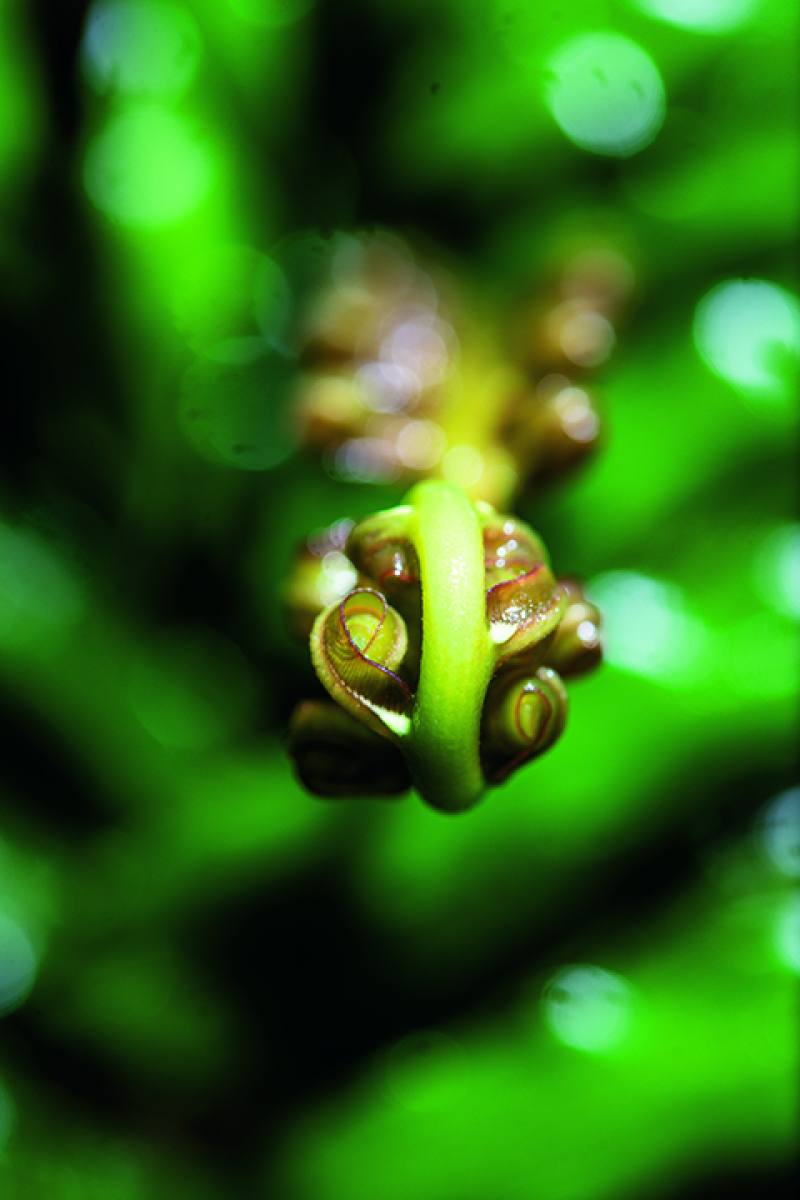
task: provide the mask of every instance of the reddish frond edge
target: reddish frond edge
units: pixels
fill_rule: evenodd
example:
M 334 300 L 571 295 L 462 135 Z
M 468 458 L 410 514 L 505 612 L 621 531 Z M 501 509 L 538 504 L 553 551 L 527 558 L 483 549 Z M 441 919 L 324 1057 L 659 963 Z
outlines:
M 413 701 L 413 692 L 397 671 L 406 653 L 407 637 L 403 619 L 387 602 L 380 592 L 361 587 L 353 591 L 338 604 L 332 606 L 318 617 L 311 635 L 312 658 L 323 685 L 334 700 L 380 735 L 392 739 L 404 734 L 410 721 L 408 714 Z M 352 625 L 353 618 L 366 615 L 375 618 L 375 627 L 367 632 L 367 639 L 361 646 L 356 639 Z M 372 597 L 374 601 L 358 604 L 359 598 Z M 351 609 L 354 599 L 359 607 Z
M 492 639 L 498 650 L 496 663 L 498 667 L 533 651 L 556 630 L 566 610 L 567 598 L 565 591 L 556 582 L 547 564 L 541 561 L 523 575 L 494 585 L 487 594 L 487 611 Z

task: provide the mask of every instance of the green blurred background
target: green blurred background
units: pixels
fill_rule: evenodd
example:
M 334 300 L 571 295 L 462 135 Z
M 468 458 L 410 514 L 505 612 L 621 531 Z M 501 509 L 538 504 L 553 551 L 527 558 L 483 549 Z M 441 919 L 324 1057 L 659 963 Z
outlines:
M 0 1 L 0 250 L 5 341 L 0 500 L 0 1194 L 6 1199 L 533 1200 L 788 1195 L 797 1138 L 797 976 L 800 971 L 800 791 L 795 785 L 800 539 L 793 501 L 800 306 L 794 259 L 798 206 L 798 17 L 792 0 L 226 0 L 97 0 L 95 4 Z M 542 532 L 558 569 L 583 575 L 606 618 L 606 664 L 571 690 L 571 723 L 557 747 L 459 819 L 439 815 L 417 801 L 326 803 L 302 792 L 284 755 L 285 726 L 294 703 L 317 687 L 305 653 L 286 638 L 280 595 L 295 545 L 315 528 L 398 501 L 401 484 L 364 485 L 299 447 L 292 422 L 293 327 L 318 250 L 342 229 L 392 228 L 444 259 L 500 327 L 517 290 L 535 284 L 564 238 L 597 236 L 624 245 L 636 271 L 636 292 L 613 357 L 596 376 L 608 429 L 604 450 L 574 481 L 522 499 L 518 510 Z

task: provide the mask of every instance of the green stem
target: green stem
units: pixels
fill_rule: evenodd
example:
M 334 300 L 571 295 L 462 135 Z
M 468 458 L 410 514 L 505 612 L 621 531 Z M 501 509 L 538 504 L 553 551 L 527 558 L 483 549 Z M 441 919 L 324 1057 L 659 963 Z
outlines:
M 477 803 L 485 787 L 479 756 L 481 710 L 493 663 L 486 613 L 484 555 L 481 531 L 474 505 L 460 489 L 440 481 L 426 481 L 414 487 L 407 498 L 413 509 L 410 532 L 419 558 L 422 599 L 422 652 L 419 683 L 410 731 L 404 746 L 416 788 L 431 806 L 447 811 L 461 811 Z

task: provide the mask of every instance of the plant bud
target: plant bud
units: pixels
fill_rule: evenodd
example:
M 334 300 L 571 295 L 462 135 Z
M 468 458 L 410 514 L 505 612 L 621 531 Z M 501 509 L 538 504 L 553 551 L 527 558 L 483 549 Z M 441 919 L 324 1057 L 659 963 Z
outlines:
M 534 569 L 547 560 L 544 544 L 538 536 L 528 525 L 516 518 L 499 514 L 486 504 L 481 504 L 479 508 L 483 537 L 487 588 L 513 579 Z
M 550 637 L 561 619 L 567 602 L 549 567 L 544 545 L 532 529 L 521 521 L 494 513 L 486 504 L 480 509 L 483 529 L 487 590 L 487 613 L 492 641 L 496 648 L 496 669 L 513 660 L 531 667 L 540 661 Z
M 537 389 L 540 399 L 534 419 L 532 432 L 539 446 L 538 461 L 532 474 L 539 479 L 566 474 L 583 463 L 594 451 L 599 441 L 601 429 L 600 419 L 591 394 L 583 386 L 575 386 L 562 376 L 549 376 L 541 381 Z
M 305 701 L 298 706 L 292 717 L 289 729 L 289 751 L 294 761 L 299 779 L 310 791 L 321 796 L 338 797 L 394 795 L 410 788 L 410 778 L 401 753 L 334 704 L 326 701 Z
M 408 643 L 405 623 L 398 612 L 390 606 L 382 594 L 369 588 L 356 588 L 341 601 L 320 613 L 314 624 L 310 640 L 312 659 L 316 672 L 331 697 L 347 711 L 377 733 L 389 739 L 404 736 L 410 725 L 410 711 L 413 697 L 409 686 L 397 672 L 405 659 Z
M 361 573 L 379 585 L 381 591 L 392 597 L 411 589 L 419 591 L 419 566 L 416 552 L 407 534 L 410 509 L 405 505 L 376 514 L 361 521 L 351 531 L 347 544 L 347 555 Z
M 482 718 L 481 755 L 484 772 L 489 782 L 501 782 L 522 764 L 541 754 L 553 744 L 563 730 L 567 713 L 567 698 L 565 689 L 557 673 L 549 667 L 541 667 L 531 676 L 508 673 L 495 677 L 488 689 Z
M 601 617 L 599 610 L 585 598 L 582 587 L 574 580 L 561 580 L 560 584 L 567 596 L 567 609 L 547 649 L 544 661 L 565 677 L 581 675 L 595 668 L 602 661 L 602 649 L 600 629 Z
M 526 661 L 529 666 L 543 654 L 546 644 L 545 640 L 554 632 L 562 618 L 566 605 L 565 597 L 546 564 L 542 563 L 531 571 L 515 579 L 495 585 L 487 595 L 487 610 L 492 640 L 497 648 L 496 667 L 503 666 L 511 660 Z
M 601 435 L 600 419 L 591 394 L 582 386 L 576 386 L 563 374 L 551 374 L 544 377 L 533 390 L 520 395 L 504 429 L 504 438 L 513 450 L 521 472 L 528 483 L 548 481 L 569 473 L 589 458 L 595 450 Z

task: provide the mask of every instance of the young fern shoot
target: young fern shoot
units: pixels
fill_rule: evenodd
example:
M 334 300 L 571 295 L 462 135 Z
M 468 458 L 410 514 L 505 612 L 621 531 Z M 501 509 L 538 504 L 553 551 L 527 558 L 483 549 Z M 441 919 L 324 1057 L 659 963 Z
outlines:
M 318 612 L 310 632 L 311 660 L 333 703 L 308 702 L 297 709 L 290 730 L 290 745 L 301 779 L 311 790 L 328 795 L 393 793 L 413 784 L 428 805 L 447 812 L 462 812 L 477 803 L 487 788 L 551 746 L 564 727 L 568 700 L 560 677 L 589 669 L 599 658 L 599 616 L 574 583 L 559 583 L 553 576 L 543 543 L 526 524 L 469 498 L 453 484 L 428 479 L 412 488 L 404 504 L 369 517 L 351 529 L 344 550 L 358 583 Z M 302 562 L 305 609 L 313 592 L 308 561 Z M 290 604 L 301 592 L 290 584 Z M 354 574 L 343 571 L 342 580 L 351 583 Z

